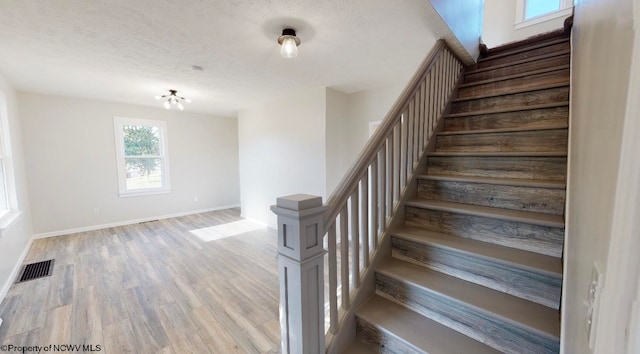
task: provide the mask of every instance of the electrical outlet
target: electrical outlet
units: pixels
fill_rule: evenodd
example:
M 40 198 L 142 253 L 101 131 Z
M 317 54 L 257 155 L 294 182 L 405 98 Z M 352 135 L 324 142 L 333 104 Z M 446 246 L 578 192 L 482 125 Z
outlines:
M 100 209 L 97 207 L 95 207 L 94 210 L 94 214 L 99 214 L 100 213 Z
M 194 202 L 199 202 L 199 200 L 198 196 L 195 196 L 194 198 Z
M 601 266 L 598 262 L 594 262 L 591 279 L 589 285 L 587 299 L 584 303 L 586 310 L 586 323 L 589 346 L 593 351 L 595 341 L 599 307 L 602 289 L 604 285 L 604 275 L 601 270 Z

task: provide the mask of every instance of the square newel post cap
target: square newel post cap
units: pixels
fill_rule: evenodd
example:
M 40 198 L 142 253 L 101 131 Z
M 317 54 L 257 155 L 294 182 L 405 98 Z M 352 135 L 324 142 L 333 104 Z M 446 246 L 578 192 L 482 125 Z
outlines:
M 277 204 L 270 208 L 278 217 L 278 254 L 299 262 L 310 260 L 325 253 L 322 245 L 322 240 L 324 232 L 323 225 L 323 221 L 324 213 L 329 207 L 322 205 L 322 197 L 303 194 L 296 194 L 277 198 Z
M 287 196 L 279 197 L 278 196 L 276 205 L 271 206 L 271 210 L 277 215 L 296 216 L 307 216 L 323 212 L 328 208 L 322 205 L 322 197 L 305 194 L 295 194 Z

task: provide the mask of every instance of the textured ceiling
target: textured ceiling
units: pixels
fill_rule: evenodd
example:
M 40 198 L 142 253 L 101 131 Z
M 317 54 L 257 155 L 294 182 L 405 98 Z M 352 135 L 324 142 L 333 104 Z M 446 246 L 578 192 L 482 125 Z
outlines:
M 429 29 L 429 3 L 425 0 L 192 0 L 173 1 L 157 0 L 0 0 L 0 71 L 19 90 L 77 97 L 93 98 L 151 106 L 162 106 L 152 98 L 173 88 L 194 101 L 186 108 L 192 111 L 221 115 L 233 115 L 238 111 L 310 87 L 328 86 L 349 93 L 379 85 L 394 80 L 407 80 L 429 50 L 434 40 Z M 302 41 L 299 57 L 292 60 L 281 59 L 276 40 L 282 29 L 288 26 L 295 28 Z M 192 65 L 202 66 L 204 71 L 193 71 Z

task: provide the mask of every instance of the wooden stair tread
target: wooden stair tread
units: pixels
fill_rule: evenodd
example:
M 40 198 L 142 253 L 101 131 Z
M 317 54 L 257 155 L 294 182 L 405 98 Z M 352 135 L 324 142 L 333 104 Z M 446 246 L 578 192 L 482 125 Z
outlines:
M 478 60 L 478 63 L 490 61 L 499 58 L 501 58 L 516 54 L 517 54 L 535 49 L 541 48 L 549 46 L 566 42 L 570 40 L 570 38 L 566 37 L 560 39 L 545 41 L 535 44 L 525 46 L 487 56 Z
M 560 28 L 549 32 L 539 34 L 520 40 L 510 42 L 502 44 L 496 47 L 488 48 L 485 57 L 490 55 L 499 53 L 504 51 L 522 47 L 541 42 L 567 37 L 567 35 L 564 28 Z
M 562 189 L 566 189 L 566 183 L 563 181 L 545 180 L 540 180 L 517 178 L 503 178 L 487 177 L 465 176 L 458 176 L 438 175 L 428 174 L 426 175 L 418 175 L 417 178 L 420 179 L 457 182 L 470 183 L 489 184 L 515 186 L 539 188 Z
M 562 216 L 557 215 L 537 213 L 497 208 L 482 206 L 449 202 L 420 199 L 414 199 L 406 203 L 406 205 L 419 208 L 443 211 L 503 220 L 508 221 L 519 222 L 543 226 L 559 228 L 564 228 L 564 220 Z
M 479 157 L 566 157 L 568 152 L 440 152 L 436 151 L 429 154 L 429 156 L 440 157 L 454 156 L 461 157 L 468 157 L 472 156 Z
M 465 84 L 461 84 L 458 88 L 471 87 L 496 82 L 525 77 L 540 74 L 547 73 L 569 69 L 571 65 L 559 65 L 548 68 L 529 71 L 524 72 L 516 74 L 499 77 Z
M 460 135 L 481 134 L 503 133 L 516 132 L 535 131 L 550 130 L 567 129 L 568 125 L 563 123 L 554 126 L 538 127 L 516 127 L 510 128 L 488 129 L 465 130 L 451 131 L 444 131 L 437 134 L 437 135 L 442 136 Z
M 493 93 L 467 97 L 453 99 L 452 103 L 474 100 L 505 96 L 522 93 L 526 93 L 545 90 L 550 89 L 562 87 L 566 87 L 570 85 L 570 81 L 568 80 L 565 82 L 556 83 L 545 85 L 540 86 L 533 88 L 517 88 L 505 93 Z
M 500 352 L 451 329 L 416 313 L 402 306 L 378 296 L 373 296 L 369 301 L 356 311 L 356 315 L 367 322 L 386 332 L 403 339 L 419 349 L 431 354 L 471 353 L 480 354 L 500 353 Z
M 555 340 L 559 339 L 560 333 L 560 324 L 558 311 L 548 307 L 469 282 L 435 271 L 397 259 L 390 259 L 377 268 L 376 272 L 420 287 L 426 291 L 430 291 L 444 296 L 462 304 L 466 304 L 478 309 L 490 316 L 500 318 L 513 325 L 526 329 Z M 386 312 L 383 307 L 380 312 Z
M 453 118 L 473 116 L 492 114 L 513 112 L 517 112 L 521 111 L 541 109 L 563 107 L 568 106 L 570 102 L 566 101 L 564 102 L 557 102 L 544 104 L 513 107 L 495 109 L 479 111 L 464 112 L 460 113 L 450 114 L 447 115 L 443 118 Z
M 472 69 L 467 70 L 464 74 L 467 75 L 475 74 L 487 71 L 490 71 L 503 68 L 505 67 L 518 65 L 544 59 L 552 58 L 557 56 L 561 56 L 565 55 L 570 54 L 570 50 L 565 50 L 542 55 L 525 58 L 520 60 L 488 67 L 484 68 Z
M 360 341 L 356 340 L 341 354 L 369 354 L 378 352 L 377 348 L 375 346 L 364 343 Z
M 395 236 L 406 239 L 413 242 L 432 245 L 436 247 L 445 248 L 473 255 L 477 255 L 495 262 L 495 261 L 539 273 L 543 273 L 558 278 L 562 278 L 562 261 L 558 258 L 549 256 L 484 242 L 430 231 L 414 227 L 406 227 L 406 226 L 390 233 Z

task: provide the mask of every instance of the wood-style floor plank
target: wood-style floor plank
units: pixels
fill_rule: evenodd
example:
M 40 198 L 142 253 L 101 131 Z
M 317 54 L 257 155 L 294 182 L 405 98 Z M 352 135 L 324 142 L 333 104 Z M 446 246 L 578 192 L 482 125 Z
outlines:
M 13 285 L 4 301 L 0 305 L 0 316 L 4 321 L 0 329 L 0 344 L 29 345 L 70 344 L 101 345 L 104 353 L 279 353 L 280 339 L 278 311 L 279 291 L 276 252 L 276 232 L 265 227 L 205 243 L 191 232 L 241 220 L 238 208 L 225 210 L 36 240 L 24 261 L 28 263 L 54 258 L 55 262 L 52 276 Z

